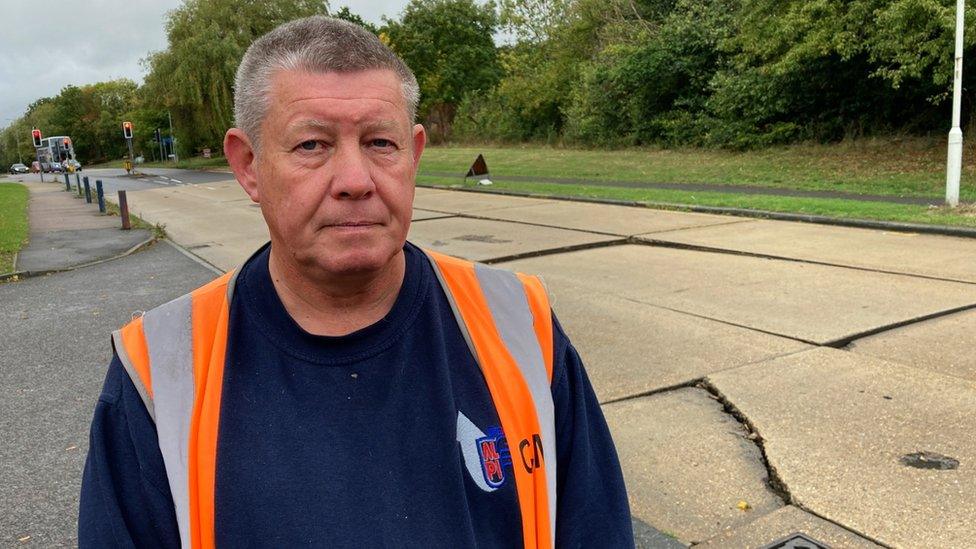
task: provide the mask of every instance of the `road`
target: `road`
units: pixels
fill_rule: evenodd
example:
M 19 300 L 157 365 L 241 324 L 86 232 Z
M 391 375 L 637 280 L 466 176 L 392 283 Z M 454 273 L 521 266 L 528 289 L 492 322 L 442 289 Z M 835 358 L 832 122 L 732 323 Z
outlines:
M 112 168 L 98 169 L 87 169 L 78 173 L 79 176 L 88 178 L 93 187 L 96 180 L 102 180 L 105 194 L 113 194 L 120 190 L 145 190 L 169 186 L 202 184 L 233 179 L 233 174 L 225 172 L 213 172 L 154 167 L 150 169 L 144 169 L 140 175 L 127 175 L 123 169 Z M 40 181 L 40 176 L 36 174 L 24 174 L 12 175 L 1 176 L 4 180 L 22 181 Z M 44 174 L 44 181 L 50 181 L 54 179 L 63 182 L 63 174 Z M 70 174 L 69 178 L 73 186 L 75 182 L 75 176 Z

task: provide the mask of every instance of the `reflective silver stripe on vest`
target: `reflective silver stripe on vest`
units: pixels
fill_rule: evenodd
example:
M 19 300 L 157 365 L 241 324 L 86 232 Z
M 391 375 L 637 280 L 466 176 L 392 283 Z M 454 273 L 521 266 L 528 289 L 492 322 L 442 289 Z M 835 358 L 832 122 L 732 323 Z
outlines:
M 146 313 L 143 318 L 143 327 L 149 355 L 156 425 L 160 448 L 175 506 L 182 547 L 190 548 L 190 533 L 188 463 L 190 428 L 195 396 L 192 342 L 192 299 L 190 295 L 185 295 Z
M 554 548 L 556 505 L 556 478 L 557 474 L 555 440 L 554 407 L 549 379 L 540 345 L 534 330 L 533 317 L 522 282 L 512 272 L 475 263 L 475 271 L 500 336 L 517 364 L 531 393 L 541 433 L 547 485 L 550 531 Z

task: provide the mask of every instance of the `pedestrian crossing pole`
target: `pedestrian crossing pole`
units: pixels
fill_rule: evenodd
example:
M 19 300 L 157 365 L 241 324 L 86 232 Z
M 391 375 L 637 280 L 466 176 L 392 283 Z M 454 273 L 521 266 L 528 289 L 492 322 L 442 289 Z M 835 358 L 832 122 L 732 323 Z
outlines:
M 960 179 L 961 175 L 963 135 L 960 125 L 961 97 L 962 89 L 962 71 L 965 0 L 956 0 L 956 18 L 955 41 L 953 100 L 952 115 L 952 126 L 948 138 L 947 176 L 946 183 L 946 204 L 952 207 L 956 207 L 959 201 Z

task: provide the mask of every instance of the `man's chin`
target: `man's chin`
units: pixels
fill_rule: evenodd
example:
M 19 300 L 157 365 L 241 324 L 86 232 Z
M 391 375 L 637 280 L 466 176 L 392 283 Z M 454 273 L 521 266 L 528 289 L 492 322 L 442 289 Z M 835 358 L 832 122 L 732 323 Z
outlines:
M 351 277 L 367 275 L 384 271 L 393 265 L 402 249 L 384 251 L 378 246 L 365 249 L 323 250 L 306 258 L 302 263 L 316 274 L 323 277 L 337 276 L 342 277 Z

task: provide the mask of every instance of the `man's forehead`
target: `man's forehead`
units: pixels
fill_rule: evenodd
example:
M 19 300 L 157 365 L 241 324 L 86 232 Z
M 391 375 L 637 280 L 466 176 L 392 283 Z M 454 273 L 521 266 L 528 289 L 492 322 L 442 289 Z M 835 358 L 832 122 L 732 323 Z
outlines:
M 296 70 L 279 70 L 272 77 L 270 90 L 272 98 L 285 102 L 292 102 L 317 99 L 355 100 L 360 99 L 372 99 L 394 103 L 400 107 L 404 102 L 402 84 L 394 71 L 383 69 L 371 69 L 362 71 L 340 72 L 315 72 Z

